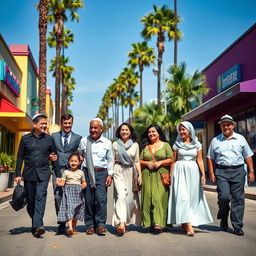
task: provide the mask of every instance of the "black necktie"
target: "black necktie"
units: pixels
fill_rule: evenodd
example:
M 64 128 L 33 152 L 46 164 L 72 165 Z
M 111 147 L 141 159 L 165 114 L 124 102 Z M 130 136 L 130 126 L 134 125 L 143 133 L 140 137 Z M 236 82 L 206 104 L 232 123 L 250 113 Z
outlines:
M 66 152 L 68 148 L 68 134 L 65 134 L 64 137 L 64 151 Z

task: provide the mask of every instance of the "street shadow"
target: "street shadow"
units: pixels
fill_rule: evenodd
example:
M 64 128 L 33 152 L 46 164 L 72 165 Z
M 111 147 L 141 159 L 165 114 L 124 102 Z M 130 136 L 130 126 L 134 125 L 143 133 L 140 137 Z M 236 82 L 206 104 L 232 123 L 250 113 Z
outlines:
M 25 233 L 31 233 L 32 231 L 31 227 L 22 227 L 24 226 L 15 228 L 9 230 L 9 233 L 12 235 L 17 235 Z M 44 226 L 44 227 L 47 232 L 52 232 L 56 233 L 57 231 L 57 226 Z
M 132 232 L 133 231 L 141 233 L 150 233 L 150 229 L 149 228 L 145 228 L 140 226 L 133 225 L 129 225 L 128 228 L 128 232 Z M 107 229 L 109 233 L 118 237 L 122 237 L 122 235 L 121 235 L 116 232 L 116 228 L 111 225 L 108 225 L 107 223 L 106 228 Z

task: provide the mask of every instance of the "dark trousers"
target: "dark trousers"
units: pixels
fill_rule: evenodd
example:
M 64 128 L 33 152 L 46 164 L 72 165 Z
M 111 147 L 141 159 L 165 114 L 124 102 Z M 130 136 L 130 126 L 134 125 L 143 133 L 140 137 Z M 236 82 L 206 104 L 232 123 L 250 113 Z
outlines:
M 87 170 L 85 167 L 84 170 L 87 183 L 87 187 L 84 191 L 85 195 L 85 223 L 86 229 L 93 227 L 96 228 L 100 226 L 104 227 L 106 222 L 107 216 L 107 188 L 105 184 L 106 182 L 106 178 L 108 174 L 107 170 L 99 172 L 95 172 L 96 187 L 94 188 L 90 187 L 90 182 Z
M 36 180 L 38 181 L 30 181 L 24 180 L 24 185 L 26 193 L 27 201 L 27 211 L 32 220 L 32 226 L 33 228 L 38 227 L 42 227 L 43 225 L 43 219 L 45 210 L 46 200 L 47 194 L 48 180 L 44 181 Z
M 61 202 L 63 194 L 63 188 L 61 187 L 56 186 L 56 177 L 54 172 L 53 171 L 52 177 L 53 189 L 54 193 L 55 209 L 57 217 L 58 215 L 58 214 L 60 207 Z M 61 169 L 61 175 L 63 174 L 64 170 L 65 169 Z M 58 222 L 58 224 L 64 223 L 66 222 Z
M 244 188 L 245 182 L 245 177 L 246 173 L 243 167 L 242 168 L 232 169 L 217 169 L 215 170 L 217 184 L 218 200 L 219 209 L 217 217 L 219 219 L 228 219 L 229 212 L 230 208 L 229 205 L 231 200 L 231 212 L 230 217 L 233 228 L 237 230 L 242 229 L 243 225 L 243 221 L 245 202 Z

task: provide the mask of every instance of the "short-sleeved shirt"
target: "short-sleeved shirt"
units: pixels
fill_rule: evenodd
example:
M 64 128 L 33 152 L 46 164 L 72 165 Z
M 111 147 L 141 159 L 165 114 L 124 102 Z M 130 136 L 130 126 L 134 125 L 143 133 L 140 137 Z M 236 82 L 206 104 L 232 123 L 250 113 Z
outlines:
M 113 158 L 112 145 L 111 141 L 106 138 L 102 136 L 96 141 L 92 140 L 91 148 L 93 164 L 94 168 L 106 168 L 108 171 L 108 175 L 113 175 L 113 168 L 114 162 Z M 87 167 L 86 158 L 86 149 L 87 141 L 88 137 L 85 137 L 81 139 L 80 144 L 78 148 L 79 153 L 84 157 L 84 160 L 82 164 L 83 167 Z
M 81 182 L 85 181 L 85 179 L 84 172 L 78 169 L 79 170 L 73 171 L 69 170 L 65 170 L 62 176 L 62 180 L 64 180 L 66 184 L 75 185 L 80 185 L 81 183 Z
M 231 138 L 227 139 L 222 133 L 214 138 L 211 143 L 208 150 L 207 158 L 214 160 L 216 164 L 228 166 L 234 165 L 232 166 L 244 164 L 244 159 L 253 156 L 253 153 L 244 137 L 241 135 L 237 133 L 233 132 L 233 134 Z

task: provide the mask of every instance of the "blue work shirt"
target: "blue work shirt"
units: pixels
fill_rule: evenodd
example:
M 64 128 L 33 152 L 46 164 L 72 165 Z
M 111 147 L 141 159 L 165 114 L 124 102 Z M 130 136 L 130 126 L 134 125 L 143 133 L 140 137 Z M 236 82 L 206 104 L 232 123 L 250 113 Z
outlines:
M 241 135 L 237 133 L 233 132 L 233 134 L 231 138 L 227 139 L 222 133 L 215 137 L 212 141 L 209 147 L 207 157 L 215 161 L 215 163 L 220 165 L 229 166 L 233 165 L 234 166 L 244 164 L 244 159 L 245 159 L 254 155 L 248 144 L 245 138 Z

